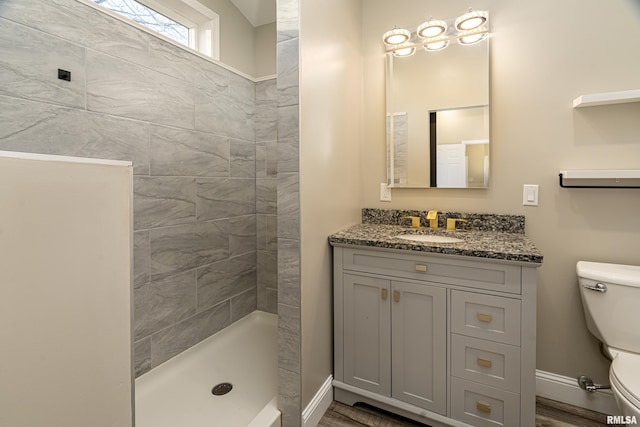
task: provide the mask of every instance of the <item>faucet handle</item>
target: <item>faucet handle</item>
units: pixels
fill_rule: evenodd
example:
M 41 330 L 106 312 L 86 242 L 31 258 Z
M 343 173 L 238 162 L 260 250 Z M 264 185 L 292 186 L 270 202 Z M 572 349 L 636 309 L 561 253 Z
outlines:
M 401 218 L 404 218 L 411 219 L 412 224 L 411 227 L 414 228 L 419 228 L 420 226 L 420 217 L 410 216 L 405 216 Z
M 438 227 L 438 211 L 436 210 L 430 210 L 427 215 L 427 219 L 429 220 L 430 229 L 437 229 Z
M 468 220 L 457 218 L 448 218 L 447 221 L 447 226 L 446 230 L 449 231 L 455 231 L 456 229 L 456 223 L 459 222 L 465 222 Z

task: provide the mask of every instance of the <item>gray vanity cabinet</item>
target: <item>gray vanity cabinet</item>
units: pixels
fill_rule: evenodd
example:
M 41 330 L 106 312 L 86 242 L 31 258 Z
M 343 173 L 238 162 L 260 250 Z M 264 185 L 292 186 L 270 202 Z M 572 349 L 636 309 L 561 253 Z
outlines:
M 440 255 L 354 246 L 334 246 L 334 399 L 347 404 L 363 402 L 436 426 L 481 427 L 533 427 L 535 422 L 535 352 L 536 264 L 473 257 Z
M 344 303 L 343 344 L 344 380 L 347 384 L 442 414 L 446 414 L 446 288 L 344 273 L 342 293 Z

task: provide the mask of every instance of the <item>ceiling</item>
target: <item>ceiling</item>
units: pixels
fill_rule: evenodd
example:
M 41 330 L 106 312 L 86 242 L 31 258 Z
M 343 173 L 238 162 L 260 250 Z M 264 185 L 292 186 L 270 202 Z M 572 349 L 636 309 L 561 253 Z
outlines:
M 276 18 L 276 0 L 230 0 L 254 27 L 255 27 L 270 23 L 275 22 Z

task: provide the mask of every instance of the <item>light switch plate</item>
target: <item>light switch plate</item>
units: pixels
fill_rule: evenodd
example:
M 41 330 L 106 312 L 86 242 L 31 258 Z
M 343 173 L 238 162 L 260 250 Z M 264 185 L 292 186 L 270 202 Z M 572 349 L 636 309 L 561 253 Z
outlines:
M 380 201 L 386 201 L 390 202 L 391 200 L 391 190 L 386 183 L 381 183 L 380 186 Z
M 523 205 L 534 206 L 538 206 L 539 202 L 538 203 L 539 189 L 539 185 L 524 184 L 523 189 Z

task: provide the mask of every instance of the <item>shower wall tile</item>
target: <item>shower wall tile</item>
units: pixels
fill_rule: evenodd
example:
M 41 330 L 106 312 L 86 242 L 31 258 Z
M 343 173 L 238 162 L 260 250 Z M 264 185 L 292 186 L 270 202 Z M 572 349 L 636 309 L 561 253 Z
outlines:
M 134 181 L 134 229 L 138 230 L 196 222 L 196 179 L 187 177 L 151 177 L 135 176 Z
M 266 152 L 267 148 L 265 142 L 256 142 L 255 149 L 255 172 L 256 178 L 263 178 L 267 176 L 267 172 L 266 161 L 267 156 Z
M 255 143 L 239 140 L 231 139 L 231 146 L 230 177 L 255 178 L 256 174 L 255 151 Z
M 104 54 L 89 50 L 87 54 L 87 109 L 93 111 L 143 120 L 156 123 L 186 128 L 194 128 L 194 89 L 193 85 L 146 68 Z
M 301 304 L 300 279 L 300 241 L 280 238 L 279 237 L 277 266 L 278 294 L 278 300 L 279 304 L 285 304 L 300 308 Z
M 299 0 L 277 0 L 277 40 L 278 44 L 283 41 L 299 36 Z M 278 55 L 278 64 L 282 58 Z
M 206 133 L 162 126 L 151 125 L 151 156 L 150 161 L 151 175 L 225 177 L 229 176 L 230 163 L 230 145 L 228 137 L 222 137 Z
M 258 281 L 259 287 L 261 286 L 267 288 L 277 289 L 278 285 L 278 276 L 277 253 L 265 251 L 258 251 L 257 255 L 258 271 Z
M 230 305 L 230 301 L 226 301 L 159 332 L 151 337 L 151 357 L 152 367 L 155 367 L 222 329 L 231 323 Z
M 256 195 L 255 180 L 251 179 L 233 178 L 199 178 L 197 181 L 197 195 L 198 199 L 197 208 L 197 215 L 198 221 L 205 221 L 242 215 L 255 214 L 255 199 Z
M 0 94 L 16 96 L 70 106 L 83 108 L 85 103 L 84 94 L 86 86 L 85 81 L 85 48 L 76 45 L 4 19 L 0 19 L 0 82 Z M 72 79 L 68 81 L 58 79 L 58 68 L 70 71 Z
M 151 279 L 156 281 L 181 272 L 206 265 L 227 258 L 229 253 L 229 227 L 228 219 L 166 228 L 150 229 L 150 257 Z
M 257 309 L 257 291 L 255 287 L 252 287 L 251 289 L 243 293 L 236 296 L 231 299 L 231 311 L 232 323 L 240 319 L 249 314 Z
M 266 228 L 267 226 L 266 235 L 266 247 L 267 251 L 277 252 L 278 238 L 277 215 L 266 215 Z
M 133 233 L 133 266 L 134 276 L 133 280 L 135 285 L 147 283 L 150 279 L 150 254 L 149 231 L 140 231 Z
M 278 218 L 278 237 L 286 239 L 300 239 L 300 204 L 299 181 L 299 174 L 295 173 L 279 173 L 277 178 L 278 182 L 277 206 Z
M 164 279 L 139 285 L 134 288 L 134 313 L 136 313 L 134 321 L 134 335 L 137 340 L 159 331 L 191 316 L 196 313 L 196 272 L 193 270 Z
M 235 100 L 230 96 L 217 90 L 197 88 L 195 95 L 195 128 L 202 131 L 209 132 L 223 136 L 227 136 L 254 142 L 255 140 L 255 107 Z
M 277 132 L 277 101 L 276 83 L 273 79 L 256 83 L 256 141 L 276 141 L 278 137 Z
M 277 53 L 278 57 L 277 66 L 278 70 L 277 77 L 277 89 L 278 107 L 298 105 L 299 101 L 299 60 L 298 56 L 299 46 L 299 40 L 297 37 L 277 43 Z
M 145 338 L 134 342 L 134 366 L 135 376 L 137 377 L 147 372 L 151 369 L 151 340 L 150 336 Z
M 278 372 L 278 382 L 279 386 L 278 403 L 278 408 L 282 413 L 282 427 L 296 427 L 301 425 L 301 406 L 302 404 L 300 395 L 301 387 L 301 374 L 279 367 Z
M 268 214 L 272 215 L 277 213 L 277 179 L 273 178 L 256 179 L 256 211 L 260 214 Z
M 301 367 L 301 313 L 299 307 L 292 307 L 285 304 L 278 304 L 278 344 L 279 354 L 278 358 L 280 367 L 292 372 L 300 373 Z
M 231 73 L 229 81 L 229 96 L 234 100 L 241 104 L 244 104 L 247 109 L 255 112 L 256 92 L 255 83 L 242 76 Z
M 83 157 L 132 161 L 134 166 L 134 174 L 149 174 L 149 124 L 144 122 L 85 112 L 81 110 L 0 95 L 0 150 Z
M 229 218 L 229 256 L 231 257 L 247 253 L 248 252 L 255 252 L 257 244 L 257 232 L 256 215 L 247 215 L 243 216 L 233 217 Z
M 227 259 L 223 261 L 211 264 L 198 270 L 197 275 L 197 288 L 198 310 L 201 311 L 207 308 L 229 299 L 236 295 L 255 288 L 256 278 L 256 254 L 253 252 L 236 257 Z
M 146 60 L 148 56 L 148 42 L 152 36 L 138 29 L 81 2 L 70 0 L 3 0 L 1 15 L 8 19 L 87 47 L 138 63 Z
M 258 305 L 257 309 L 263 311 L 271 313 L 277 314 L 277 289 L 258 286 L 257 292 L 258 294 Z

